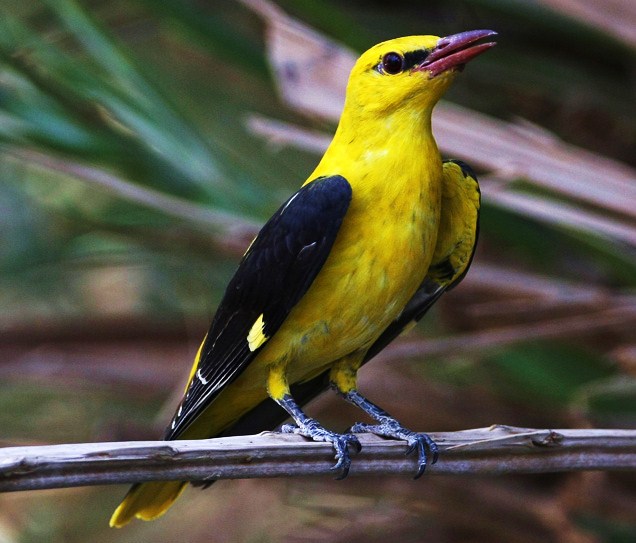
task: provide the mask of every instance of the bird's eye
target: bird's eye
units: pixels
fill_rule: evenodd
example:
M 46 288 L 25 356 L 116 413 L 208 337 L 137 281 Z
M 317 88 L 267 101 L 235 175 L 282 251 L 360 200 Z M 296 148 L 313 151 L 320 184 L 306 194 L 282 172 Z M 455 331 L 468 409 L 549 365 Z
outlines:
M 382 59 L 381 66 L 382 71 L 387 74 L 391 75 L 395 75 L 399 73 L 403 70 L 404 64 L 404 57 L 400 54 L 395 52 L 391 52 L 384 55 Z

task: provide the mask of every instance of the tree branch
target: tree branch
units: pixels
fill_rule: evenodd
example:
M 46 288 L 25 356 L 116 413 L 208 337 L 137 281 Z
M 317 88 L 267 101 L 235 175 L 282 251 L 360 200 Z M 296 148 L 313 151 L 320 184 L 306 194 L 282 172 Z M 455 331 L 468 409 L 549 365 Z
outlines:
M 333 453 L 330 444 L 310 442 L 298 436 L 268 432 L 254 436 L 244 436 L 204 440 L 106 443 L 16 447 L 0 448 L 0 492 L 164 480 L 210 481 L 218 479 L 321 475 L 332 475 Z M 441 449 L 438 463 L 428 468 L 429 474 L 479 474 L 534 473 L 593 470 L 636 470 L 636 430 L 547 430 L 494 426 L 490 428 L 431 434 Z M 354 458 L 350 475 L 373 474 L 393 474 L 412 475 L 415 471 L 415 455 L 405 455 L 405 442 L 385 440 L 369 434 L 360 434 L 363 451 Z

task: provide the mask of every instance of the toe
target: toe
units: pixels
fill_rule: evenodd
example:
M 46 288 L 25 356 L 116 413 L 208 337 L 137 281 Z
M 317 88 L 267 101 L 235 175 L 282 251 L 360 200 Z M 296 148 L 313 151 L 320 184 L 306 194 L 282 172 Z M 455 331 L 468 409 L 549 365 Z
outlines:
M 279 431 L 282 433 L 300 433 L 299 427 L 297 425 L 291 424 L 284 424 L 280 427 Z
M 400 425 L 395 419 L 388 418 L 375 425 L 364 423 L 357 423 L 353 425 L 350 431 L 356 433 L 364 433 L 366 432 L 389 438 L 404 440 L 408 443 L 407 455 L 417 452 L 418 459 L 415 479 L 421 477 L 425 471 L 430 459 L 430 464 L 435 464 L 438 459 L 438 448 L 435 442 L 425 433 L 417 433 L 407 429 Z
M 335 457 L 337 461 L 335 465 L 331 468 L 334 471 L 340 471 L 340 475 L 336 478 L 339 480 L 346 478 L 349 472 L 351 464 L 351 458 L 349 450 L 350 445 L 357 454 L 361 449 L 361 444 L 356 436 L 350 433 L 347 434 L 334 434 L 333 445 L 336 453 Z
M 343 436 L 346 440 L 347 446 L 352 446 L 355 453 L 359 453 L 361 451 L 362 447 L 360 442 L 358 438 L 352 433 L 347 433 L 349 434 L 344 434 Z
M 436 444 L 427 434 L 419 433 L 413 435 L 409 441 L 411 446 L 408 448 L 407 455 L 417 450 L 418 454 L 418 469 L 413 479 L 417 479 L 423 475 L 428 464 L 428 457 L 431 456 L 431 464 L 436 464 L 438 457 L 438 448 Z

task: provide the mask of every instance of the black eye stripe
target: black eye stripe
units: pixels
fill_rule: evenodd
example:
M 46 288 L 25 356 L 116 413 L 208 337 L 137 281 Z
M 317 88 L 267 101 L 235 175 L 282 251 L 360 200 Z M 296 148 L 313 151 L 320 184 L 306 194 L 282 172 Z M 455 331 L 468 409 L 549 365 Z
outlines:
M 419 65 L 426 59 L 430 52 L 430 50 L 422 49 L 423 50 L 411 51 L 404 54 L 404 69 L 407 70 Z

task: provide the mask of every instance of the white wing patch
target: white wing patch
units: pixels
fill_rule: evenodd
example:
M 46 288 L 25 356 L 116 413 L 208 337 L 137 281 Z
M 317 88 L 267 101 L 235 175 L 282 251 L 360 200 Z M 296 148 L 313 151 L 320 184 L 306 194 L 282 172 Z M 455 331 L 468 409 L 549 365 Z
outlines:
M 243 255 L 243 257 L 245 257 L 249 251 L 256 240 L 258 236 L 255 236 L 252 240 L 249 245 L 245 251 Z
M 284 206 L 281 211 L 281 215 L 283 214 L 288 207 L 294 200 L 298 195 L 298 192 L 292 196 Z
M 199 380 L 203 385 L 207 385 L 208 384 L 208 380 L 203 377 L 201 373 L 201 369 L 197 370 L 196 375 Z
M 247 336 L 247 340 L 249 349 L 253 352 L 270 338 L 264 334 L 264 328 L 265 324 L 263 319 L 264 315 L 262 313 L 255 322 L 251 328 Z
M 202 350 L 207 338 L 207 334 L 206 334 L 197 352 L 185 389 L 186 394 L 187 393 L 191 382 L 194 378 L 198 368 L 202 353 Z

